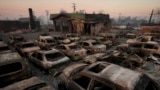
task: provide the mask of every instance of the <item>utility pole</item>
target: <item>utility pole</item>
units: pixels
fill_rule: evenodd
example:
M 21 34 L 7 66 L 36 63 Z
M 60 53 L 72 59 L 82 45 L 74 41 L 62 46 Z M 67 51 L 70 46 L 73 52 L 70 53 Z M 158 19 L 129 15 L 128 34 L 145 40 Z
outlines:
M 45 10 L 47 17 L 47 27 L 49 30 L 49 17 L 48 14 L 49 16 L 49 11 L 47 10 Z
M 151 22 L 154 10 L 152 10 L 149 21 L 148 23 L 151 24 Z
M 75 3 L 71 3 L 73 4 L 73 13 L 77 12 L 76 11 L 76 4 Z

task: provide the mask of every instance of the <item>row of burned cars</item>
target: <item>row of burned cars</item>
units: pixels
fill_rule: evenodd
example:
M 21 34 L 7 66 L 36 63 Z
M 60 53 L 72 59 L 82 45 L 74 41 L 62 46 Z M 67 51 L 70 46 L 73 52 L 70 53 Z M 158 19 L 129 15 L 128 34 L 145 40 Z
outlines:
M 3 64 L 0 64 L 0 68 L 2 72 L 0 76 L 0 82 L 3 83 L 1 87 L 4 90 L 52 90 L 56 89 L 61 90 L 159 90 L 159 80 L 160 80 L 158 72 L 159 71 L 158 58 L 153 55 L 158 55 L 158 53 L 151 53 L 142 49 L 138 49 L 132 48 L 133 44 L 128 43 L 121 45 L 117 45 L 118 41 L 114 40 L 103 37 L 98 37 L 96 36 L 88 38 L 83 38 L 78 35 L 73 34 L 63 35 L 63 37 L 56 36 L 52 36 L 48 34 L 40 34 L 35 41 L 31 41 L 25 40 L 22 36 L 18 36 L 17 42 L 9 36 L 8 45 L 18 52 L 7 52 L 0 54 L 2 58 L 0 58 Z M 27 67 L 27 62 L 21 58 L 24 57 L 39 68 L 44 70 L 53 76 L 53 78 L 58 78 L 57 86 L 53 88 L 44 81 L 40 80 L 36 77 L 31 76 L 31 74 L 26 72 L 29 69 L 23 65 L 18 65 L 17 61 L 25 63 Z M 26 70 L 19 72 L 21 68 L 26 68 Z M 113 46 L 117 47 L 115 49 L 109 50 Z M 36 80 L 27 81 L 33 78 L 36 78 Z M 45 87 L 47 87 L 46 89 L 40 89 Z M 9 62 L 10 59 L 13 62 Z M 32 81 L 34 83 L 28 83 Z M 139 42 L 133 42 L 136 43 L 141 43 Z M 23 71 L 24 74 L 20 73 Z M 40 84 L 36 82 L 41 82 Z M 146 43 L 151 41 L 147 41 Z M 21 76 L 17 75 L 20 74 Z
M 0 90 L 56 90 L 56 89 L 46 82 L 36 76 L 32 75 L 31 70 L 29 67 L 29 66 L 25 59 L 17 52 L 8 45 L 2 40 L 0 42 Z

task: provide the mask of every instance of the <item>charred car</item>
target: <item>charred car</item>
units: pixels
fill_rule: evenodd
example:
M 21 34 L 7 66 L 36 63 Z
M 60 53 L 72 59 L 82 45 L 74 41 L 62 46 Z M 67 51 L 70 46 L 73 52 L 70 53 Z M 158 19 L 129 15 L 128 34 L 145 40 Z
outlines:
M 82 63 L 76 64 L 74 64 L 64 69 L 61 75 L 59 76 L 61 80 L 61 82 L 59 82 L 59 86 L 62 87 L 62 86 L 67 89 L 70 90 L 158 90 L 158 88 L 157 83 L 156 83 L 146 75 L 123 67 L 113 64 L 105 62 L 98 62 L 88 66 L 85 64 L 80 64 Z
M 71 41 L 65 37 L 63 36 L 58 35 L 60 36 L 53 36 L 53 37 L 56 41 L 58 44 L 69 44 Z
M 80 36 L 77 34 L 72 33 L 70 34 L 66 34 L 66 37 L 72 42 L 79 41 L 80 40 Z
M 3 43 L 3 45 L 1 42 L 0 47 L 0 53 L 5 53 L 12 52 L 12 50 L 10 50 L 9 46 L 7 44 Z
M 105 52 L 106 50 L 106 45 L 102 44 L 100 44 L 95 40 L 93 40 L 89 39 L 91 40 L 81 41 L 79 43 L 83 48 L 87 49 L 87 53 L 89 54 L 92 53 L 96 53 Z
M 52 36 L 42 36 L 44 37 L 41 36 L 38 38 L 39 39 L 34 42 L 42 48 L 48 47 L 52 47 L 56 45 L 57 44 L 56 40 L 54 40 Z
M 64 54 L 68 56 L 73 60 L 77 60 L 82 59 L 85 55 L 86 57 L 86 49 L 85 49 L 78 45 L 74 43 L 69 44 L 61 45 L 60 45 L 56 47 L 58 49 L 64 53 Z
M 30 77 L 32 78 L 21 80 L 23 81 L 16 82 L 3 88 L 0 89 L 2 90 L 57 90 L 55 89 L 50 85 L 40 79 L 36 77 Z
M 96 37 L 92 39 L 96 40 L 98 43 L 106 45 L 106 49 L 112 46 L 112 41 L 110 40 L 105 39 L 107 38 L 101 37 Z
M 17 43 L 26 41 L 23 36 L 19 35 L 11 35 L 13 36 L 9 36 L 9 39 L 8 44 L 13 45 L 15 45 Z
M 94 53 L 96 54 L 89 55 L 83 58 L 83 61 L 86 63 L 94 63 L 98 61 L 97 59 L 107 54 L 105 53 Z
M 147 42 L 138 42 L 130 44 L 129 47 L 131 50 L 132 51 L 139 51 L 137 50 L 145 51 L 149 53 L 159 54 L 160 56 L 160 47 L 158 43 L 153 41 L 149 41 Z
M 125 42 L 128 44 L 130 44 L 138 42 L 142 42 L 153 41 L 155 39 L 151 36 L 139 36 L 133 39 L 129 39 Z
M 14 52 L 12 52 L 8 53 L 0 54 L 0 87 L 3 87 L 12 83 L 28 78 L 31 76 L 30 71 L 27 64 L 21 57 L 18 53 Z
M 70 63 L 70 59 L 58 50 L 52 48 L 51 50 L 42 50 L 36 51 L 31 54 L 30 53 L 30 58 L 32 62 L 43 69 L 48 70 L 52 68 L 54 68 L 68 63 L 69 61 Z
M 33 41 L 28 41 L 26 42 L 20 42 L 15 45 L 17 51 L 22 55 L 27 56 L 32 52 L 39 50 L 40 50 L 40 47 L 36 45 L 35 44 Z

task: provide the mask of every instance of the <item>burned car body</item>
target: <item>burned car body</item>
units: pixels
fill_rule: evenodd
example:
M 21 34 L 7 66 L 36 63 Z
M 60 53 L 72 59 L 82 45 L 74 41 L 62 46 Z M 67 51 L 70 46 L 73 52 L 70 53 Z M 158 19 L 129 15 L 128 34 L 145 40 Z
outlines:
M 96 53 L 105 52 L 106 50 L 106 45 L 100 44 L 95 40 L 93 40 L 89 39 L 91 40 L 81 41 L 79 43 L 83 48 L 87 49 L 87 53 L 89 54 L 92 53 Z
M 77 34 L 72 33 L 70 34 L 66 34 L 66 37 L 72 42 L 79 41 L 80 40 L 80 36 Z
M 33 41 L 29 41 L 25 42 L 20 42 L 15 45 L 17 51 L 21 54 L 25 56 L 27 56 L 32 52 L 39 50 L 40 50 L 40 47 L 36 45 L 35 44 Z
M 138 42 L 144 42 L 153 41 L 155 39 L 151 36 L 147 36 L 141 35 L 143 36 L 139 36 L 133 39 L 129 39 L 125 42 L 128 44 L 130 44 Z
M 11 51 L 13 50 L 10 50 L 9 46 L 7 44 L 3 43 L 3 45 L 1 42 L 0 47 L 0 54 L 3 53 L 13 52 Z
M 130 44 L 129 47 L 131 50 L 132 51 L 140 50 L 145 51 L 149 53 L 159 54 L 160 56 L 160 46 L 157 42 L 151 41 L 147 41 L 149 42 L 139 42 Z
M 105 53 L 94 53 L 96 54 L 92 54 L 87 56 L 83 58 L 83 61 L 86 63 L 94 63 L 98 61 L 97 59 L 107 54 Z
M 8 53 L 0 54 L 0 78 L 0 87 L 3 87 L 4 86 L 20 80 L 26 79 L 26 78 L 30 77 L 30 71 L 27 65 L 27 64 L 21 57 L 18 53 L 14 52 L 12 52 Z
M 112 46 L 112 41 L 110 40 L 105 39 L 107 38 L 101 37 L 94 37 L 96 38 L 91 38 L 97 41 L 98 43 L 106 45 L 106 49 Z
M 38 38 L 39 39 L 35 41 L 36 44 L 43 48 L 46 47 L 51 47 L 56 45 L 57 44 L 56 40 L 54 40 L 52 36 L 43 36 L 42 38 L 42 36 Z
M 17 82 L 7 86 L 3 88 L 0 89 L 2 90 L 57 90 L 55 89 L 51 86 L 47 84 L 47 83 L 36 77 L 30 77 L 32 78 L 22 80 L 22 81 Z
M 76 60 L 82 59 L 85 55 L 86 57 L 86 49 L 85 49 L 78 45 L 74 43 L 69 44 L 61 45 L 60 45 L 56 47 L 58 49 L 63 52 L 63 53 L 71 58 L 71 59 Z
M 60 76 L 61 80 L 62 80 L 61 85 L 64 84 L 65 87 L 69 90 L 158 90 L 158 88 L 155 82 L 147 76 L 141 73 L 128 69 L 122 67 L 114 64 L 103 62 L 98 62 L 87 66 L 84 64 L 75 64 L 70 66 L 66 68 Z
M 13 45 L 15 45 L 17 43 L 26 41 L 23 36 L 19 35 L 11 35 L 13 36 L 9 36 L 9 39 L 8 44 Z
M 61 66 L 68 63 L 70 60 L 69 58 L 59 51 L 55 49 L 52 48 L 52 50 L 41 50 L 34 52 L 31 54 L 30 53 L 30 58 L 33 63 L 35 63 L 35 64 L 43 69 L 48 70 L 52 68 L 54 68 L 60 66 Z
M 60 36 L 53 36 L 53 37 L 56 41 L 58 44 L 69 44 L 71 41 L 65 37 L 63 36 L 58 35 Z

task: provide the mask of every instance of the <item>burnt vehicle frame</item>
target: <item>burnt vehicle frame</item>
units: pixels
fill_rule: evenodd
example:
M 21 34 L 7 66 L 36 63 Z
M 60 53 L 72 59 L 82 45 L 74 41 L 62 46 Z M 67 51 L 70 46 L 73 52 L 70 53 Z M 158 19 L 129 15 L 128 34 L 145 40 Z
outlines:
M 0 61 L 0 84 L 1 82 L 0 86 L 2 87 L 4 86 L 12 83 L 18 81 L 28 78 L 31 76 L 30 67 L 29 69 L 28 65 L 17 52 L 9 52 L 11 53 L 0 54 L 0 58 L 1 56 Z
M 157 84 L 151 79 L 147 76 L 141 73 L 130 70 L 114 64 L 102 62 L 98 62 L 88 66 L 85 64 L 78 64 L 73 65 L 68 68 L 67 67 L 61 75 L 60 74 L 61 81 L 59 86 L 66 88 L 69 90 L 107 90 L 147 90 L 151 89 L 154 90 L 158 90 Z M 113 78 L 113 77 L 117 77 L 118 78 Z M 75 70 L 76 69 L 78 70 Z

